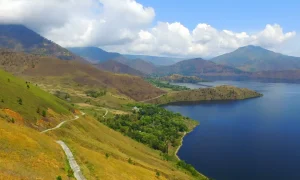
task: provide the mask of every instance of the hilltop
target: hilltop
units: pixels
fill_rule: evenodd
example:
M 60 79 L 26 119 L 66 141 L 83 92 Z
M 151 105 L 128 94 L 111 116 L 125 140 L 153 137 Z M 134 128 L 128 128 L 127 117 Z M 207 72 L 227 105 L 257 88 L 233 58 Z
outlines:
M 65 60 L 82 60 L 81 58 L 75 55 L 66 49 L 43 37 L 37 33 L 26 27 L 22 25 L 6 25 L 0 24 L 0 48 L 5 48 L 13 50 L 17 52 L 24 52 L 38 55 L 49 56 L 57 57 L 57 58 Z
M 260 71 L 272 71 L 287 70 L 291 70 L 300 69 L 300 58 L 298 57 L 287 56 L 282 54 L 271 51 L 258 46 L 254 46 L 250 45 L 250 46 L 241 47 L 234 51 L 214 58 L 211 61 L 224 65 L 232 66 L 245 71 L 255 72 Z

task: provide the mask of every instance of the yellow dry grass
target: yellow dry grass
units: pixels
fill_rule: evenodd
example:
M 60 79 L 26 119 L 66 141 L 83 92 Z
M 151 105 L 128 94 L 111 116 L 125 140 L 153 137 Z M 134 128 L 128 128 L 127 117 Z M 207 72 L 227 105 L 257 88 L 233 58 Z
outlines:
M 15 180 L 19 179 L 26 180 L 43 179 L 48 180 L 52 180 L 59 175 L 66 178 L 66 173 L 64 169 L 65 164 L 65 156 L 59 146 L 54 142 L 52 138 L 45 136 L 34 130 L 23 126 L 19 126 L 15 124 L 9 123 L 1 119 L 0 120 L 0 179 L 10 180 L 11 179 Z

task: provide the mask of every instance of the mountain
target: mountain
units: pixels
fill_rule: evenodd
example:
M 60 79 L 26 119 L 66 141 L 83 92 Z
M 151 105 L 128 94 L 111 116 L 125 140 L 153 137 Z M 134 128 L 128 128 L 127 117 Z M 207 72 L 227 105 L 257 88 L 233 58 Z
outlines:
M 65 60 L 70 60 L 81 59 L 66 49 L 45 38 L 28 28 L 22 25 L 6 25 L 0 24 L 0 48 L 4 48 L 11 49 L 18 52 L 24 52 L 39 55 L 48 56 L 52 56 Z
M 257 46 L 250 45 L 250 46 L 241 47 L 233 52 L 229 53 L 213 58 L 212 61 L 219 64 L 225 65 L 232 66 L 245 71 L 255 72 L 260 71 L 270 71 L 287 70 L 291 70 L 300 69 L 300 58 L 296 57 L 288 56 L 265 49 L 261 47 Z
M 146 74 L 151 74 L 154 70 L 156 68 L 155 65 L 147 61 L 140 59 L 129 59 L 122 55 L 118 53 L 108 52 L 96 47 L 75 47 L 73 48 L 69 48 L 70 51 L 82 57 L 91 62 L 96 64 L 105 62 L 111 60 L 115 60 L 136 70 L 142 72 Z M 107 70 L 114 72 L 111 68 Z M 107 65 L 112 63 L 111 62 L 107 64 Z
M 262 81 L 273 82 L 281 82 L 296 83 L 300 83 L 300 70 L 285 70 L 281 71 L 266 71 L 256 72 L 251 74 L 250 79 L 258 80 Z
M 122 56 L 122 55 L 118 53 L 108 52 L 96 47 L 73 47 L 68 49 L 75 54 L 80 56 L 91 62 L 95 63 L 104 62 L 118 57 Z
M 185 60 L 182 58 L 166 57 L 153 56 L 141 55 L 135 55 L 123 54 L 123 56 L 127 58 L 132 60 L 137 59 L 141 59 L 145 61 L 150 62 L 157 66 L 167 66 L 172 65 L 182 60 Z
M 156 67 L 155 65 L 150 62 L 145 61 L 141 59 L 128 59 L 122 56 L 115 58 L 114 60 L 126 65 L 130 66 L 132 68 L 142 72 L 146 74 L 151 74 L 155 71 Z
M 98 64 L 95 66 L 103 70 L 115 73 L 122 74 L 127 74 L 137 76 L 145 76 L 145 74 L 124 64 L 121 63 L 114 60 L 110 60 Z
M 106 72 L 95 67 L 91 64 L 77 61 L 65 61 L 52 57 L 39 56 L 2 50 L 0 53 L 0 68 L 20 76 L 32 79 L 40 82 L 47 83 L 47 79 L 51 80 L 50 84 L 60 84 L 61 81 L 63 86 L 76 83 L 79 86 L 86 86 L 90 88 L 95 88 L 110 89 L 138 101 L 156 97 L 164 93 L 165 92 L 148 83 L 141 78 L 135 76 L 123 75 Z
M 229 66 L 219 65 L 211 61 L 204 60 L 200 58 L 196 59 L 193 59 L 181 61 L 173 65 L 169 66 L 158 67 L 154 74 L 161 76 L 166 76 L 174 74 L 178 74 L 186 76 L 205 76 L 220 77 L 224 77 L 237 76 L 244 75 L 244 72 L 242 71 Z

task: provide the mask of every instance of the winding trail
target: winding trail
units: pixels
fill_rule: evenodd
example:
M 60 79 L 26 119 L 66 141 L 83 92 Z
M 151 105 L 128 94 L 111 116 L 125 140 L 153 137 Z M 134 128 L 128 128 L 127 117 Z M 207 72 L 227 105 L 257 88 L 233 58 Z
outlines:
M 102 109 L 106 110 L 106 112 L 103 116 L 103 118 L 105 118 L 109 111 L 107 110 L 109 109 L 104 108 Z
M 55 130 L 55 129 L 59 129 L 62 125 L 68 122 L 73 121 L 79 119 L 79 116 L 75 116 L 75 118 L 73 119 L 64 121 L 57 125 L 56 127 L 45 130 L 40 133 L 44 133 Z
M 56 141 L 56 143 L 60 144 L 60 145 L 64 151 L 66 155 L 71 168 L 72 169 L 74 173 L 74 177 L 78 180 L 86 180 L 86 179 L 83 175 L 80 169 L 80 167 L 77 163 L 71 151 L 68 147 L 63 141 L 59 140 L 60 141 Z M 75 120 L 79 119 L 79 116 L 75 116 L 75 118 L 73 119 L 64 121 L 57 125 L 56 127 L 45 130 L 40 133 L 44 133 L 58 129 L 64 124 L 71 121 L 75 121 Z M 86 114 L 82 112 L 81 111 L 81 115 L 83 116 Z M 107 112 L 105 115 L 108 113 L 108 110 Z

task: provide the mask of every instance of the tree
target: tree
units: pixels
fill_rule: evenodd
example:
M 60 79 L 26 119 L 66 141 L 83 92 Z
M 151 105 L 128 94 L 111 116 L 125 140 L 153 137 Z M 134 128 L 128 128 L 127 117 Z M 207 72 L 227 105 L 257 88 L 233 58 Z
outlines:
M 62 177 L 61 176 L 57 176 L 56 179 L 57 180 L 62 180 Z
M 23 105 L 23 102 L 21 98 L 18 98 L 18 101 L 19 105 Z
M 30 87 L 27 83 L 27 89 L 30 89 Z
M 131 158 L 129 158 L 128 161 L 129 164 L 133 164 L 133 162 Z
M 45 117 L 46 117 L 47 114 L 45 110 L 42 111 L 42 116 Z
M 38 107 L 36 112 L 39 114 L 40 114 L 40 108 Z
M 107 152 L 106 154 L 106 158 L 108 159 L 109 158 L 109 154 Z
M 4 103 L 4 99 L 1 99 L 1 102 Z

